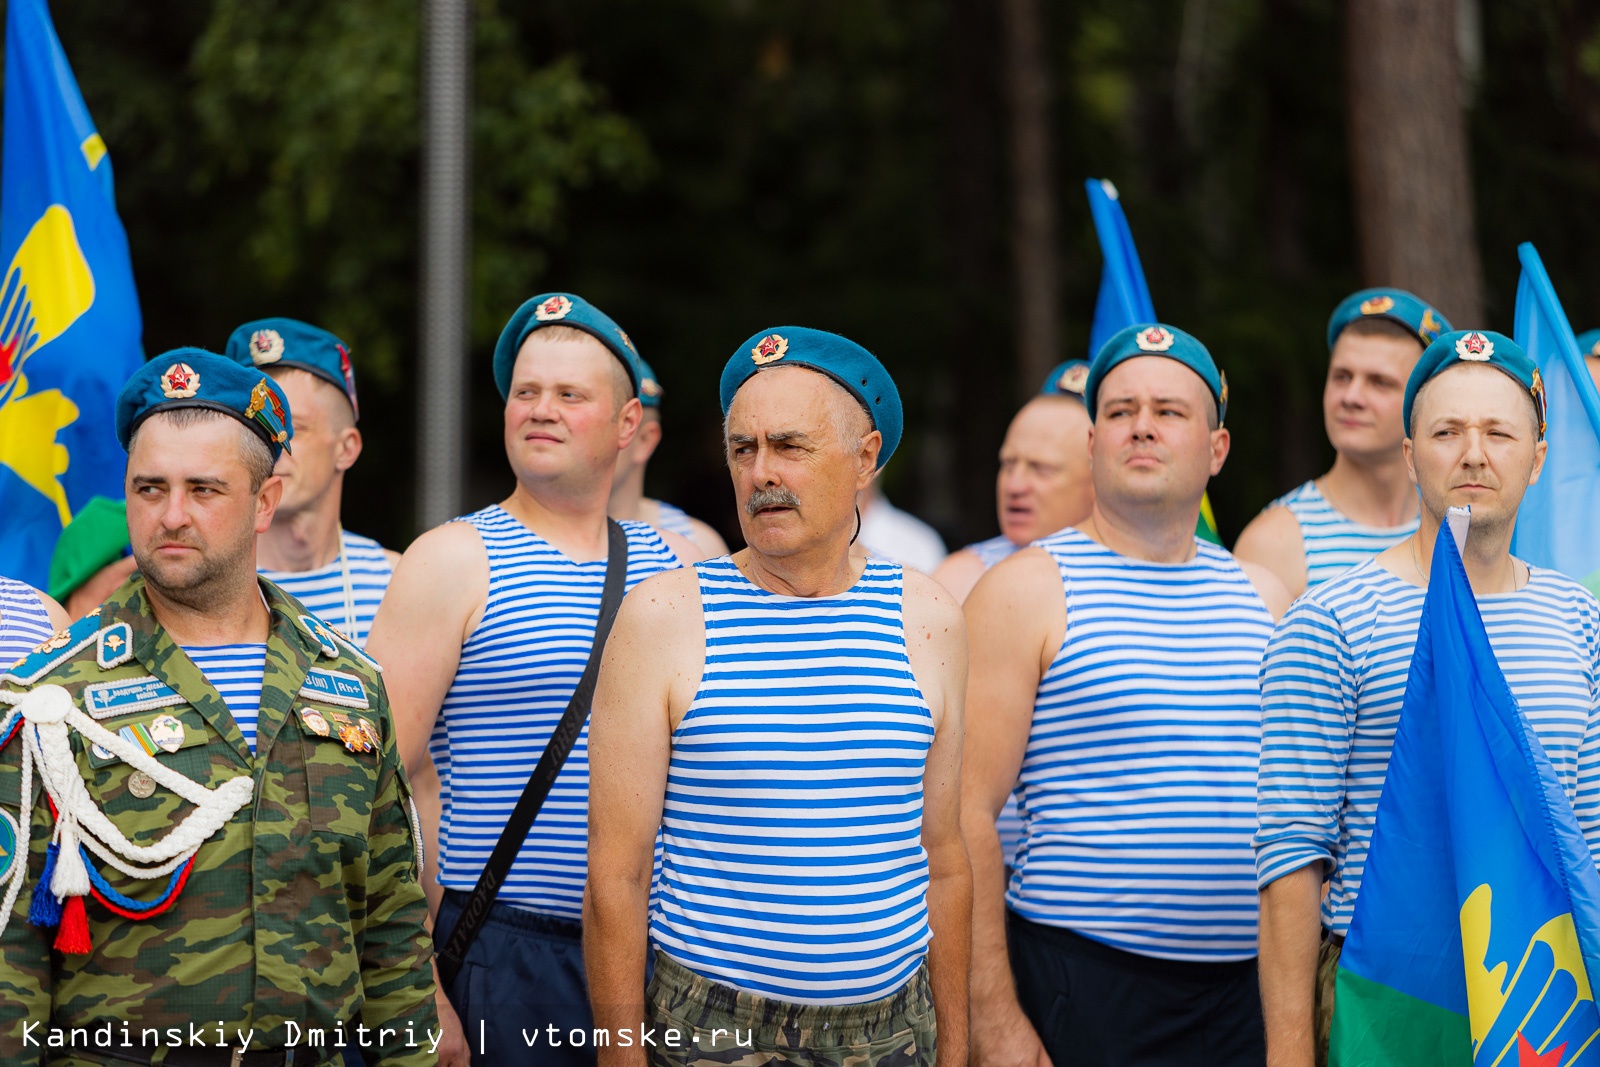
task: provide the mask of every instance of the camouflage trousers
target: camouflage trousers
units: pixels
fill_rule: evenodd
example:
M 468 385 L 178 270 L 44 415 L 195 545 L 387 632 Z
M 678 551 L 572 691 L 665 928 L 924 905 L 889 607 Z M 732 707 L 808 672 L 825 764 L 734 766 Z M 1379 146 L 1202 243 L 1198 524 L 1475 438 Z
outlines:
M 698 976 L 667 956 L 657 952 L 654 974 L 646 995 L 648 1026 L 676 1029 L 684 1035 L 680 1047 L 658 1047 L 650 1051 L 650 1067 L 934 1067 L 936 1025 L 926 962 L 906 985 L 888 997 L 861 1004 L 826 1006 L 798 1005 L 746 993 Z
M 1342 946 L 1342 938 L 1337 941 L 1325 935 L 1319 950 L 1314 1006 L 1314 1034 L 1316 1067 L 1327 1067 L 1332 1019 L 1335 1005 L 1335 983 Z

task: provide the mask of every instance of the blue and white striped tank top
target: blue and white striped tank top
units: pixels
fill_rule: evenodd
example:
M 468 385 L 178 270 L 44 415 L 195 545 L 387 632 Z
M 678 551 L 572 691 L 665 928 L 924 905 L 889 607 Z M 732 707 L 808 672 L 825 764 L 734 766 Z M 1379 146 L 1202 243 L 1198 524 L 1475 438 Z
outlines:
M 1275 632 L 1262 665 L 1263 742 L 1259 783 L 1258 880 L 1263 886 L 1316 860 L 1332 860 L 1328 890 L 1322 904 L 1322 924 L 1339 935 L 1346 933 L 1360 889 L 1368 848 L 1398 724 L 1426 593 L 1371 560 L 1296 601 Z M 1541 742 L 1592 851 L 1600 858 L 1600 655 L 1600 603 L 1571 578 L 1546 568 L 1530 568 L 1529 582 L 1516 592 L 1475 598 L 1498 663 L 1530 727 Z
M 694 533 L 688 514 L 681 509 L 664 501 L 657 501 L 657 518 L 654 524 L 658 529 L 677 534 L 686 538 L 693 539 Z
M 338 558 L 326 566 L 303 572 L 290 572 L 261 569 L 260 574 L 299 600 L 314 615 L 338 629 L 359 646 L 364 646 L 374 617 L 392 576 L 392 568 L 382 546 L 373 540 L 347 531 L 341 531 L 345 563 L 348 567 L 353 618 L 347 610 L 343 566 Z
M 1009 907 L 1031 921 L 1062 927 L 1131 953 L 1176 960 L 1220 962 L 1255 956 L 1258 912 L 1252 846 L 1260 739 L 1259 667 L 1274 621 L 1235 559 L 1219 547 L 1197 540 L 1195 558 L 1181 565 L 1145 562 L 1117 554 L 1074 529 L 1067 529 L 1038 542 L 1057 562 L 1066 600 L 1066 637 L 1039 687 L 1017 793 L 1026 831 L 1007 894 Z
M 927 911 L 928 863 L 921 842 L 924 767 L 935 732 L 929 707 L 911 671 L 904 636 L 901 566 L 869 559 L 860 580 L 838 597 L 801 598 L 771 594 L 748 581 L 728 556 L 697 564 L 706 631 L 706 660 L 698 691 L 673 736 L 662 828 L 664 859 L 650 930 L 657 947 L 702 976 L 755 994 L 794 1003 L 847 1005 L 885 997 L 915 976 L 931 937 Z
M 1020 547 L 1002 534 L 986 540 L 966 546 L 966 550 L 973 553 L 987 569 L 1018 551 Z
M 235 720 L 251 751 L 255 752 L 261 693 L 264 677 L 266 643 L 242 643 L 217 646 L 182 646 L 185 653 L 218 692 Z
M 592 648 L 607 561 L 575 563 L 496 504 L 463 518 L 478 530 L 490 561 L 488 599 L 481 621 L 461 649 L 458 671 L 440 709 L 440 723 L 429 743 L 443 783 L 439 883 L 463 891 L 472 889 L 576 686 Z M 499 891 L 498 901 L 578 921 L 586 876 L 589 769 L 586 724 Z M 656 531 L 642 522 L 622 521 L 629 545 L 627 588 L 680 563 Z
M 0 576 L 0 672 L 11 666 L 53 635 L 54 628 L 36 591 L 28 584 Z
M 1315 481 L 1309 481 L 1273 502 L 1268 507 L 1285 506 L 1299 523 L 1304 545 L 1308 590 L 1404 540 L 1418 529 L 1420 517 L 1399 526 L 1383 528 L 1358 524 L 1333 507 L 1323 495 Z

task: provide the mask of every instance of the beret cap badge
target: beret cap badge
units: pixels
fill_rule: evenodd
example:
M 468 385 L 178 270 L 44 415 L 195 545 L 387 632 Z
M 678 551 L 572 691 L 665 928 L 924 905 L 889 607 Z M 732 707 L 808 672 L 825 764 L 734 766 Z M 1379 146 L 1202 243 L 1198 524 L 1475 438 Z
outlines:
M 1057 386 L 1061 391 L 1079 395 L 1083 394 L 1087 380 L 1089 367 L 1087 363 L 1080 363 L 1070 367 L 1061 374 L 1057 382 Z
M 626 332 L 619 327 L 617 333 L 623 344 L 632 352 L 637 353 L 635 346 Z
M 572 311 L 573 305 L 571 300 L 565 296 L 557 294 L 552 296 L 539 305 L 535 311 L 535 318 L 541 322 L 551 322 L 563 319 Z
M 257 366 L 272 364 L 280 360 L 284 353 L 284 342 L 280 333 L 273 329 L 262 329 L 253 332 L 249 340 L 249 349 L 253 363 Z
M 171 365 L 161 377 L 163 395 L 170 399 L 186 399 L 194 397 L 199 391 L 200 381 L 199 374 L 188 364 L 180 362 Z
M 1395 305 L 1394 299 L 1386 295 L 1366 299 L 1359 305 L 1359 310 L 1362 315 L 1372 315 L 1383 314 L 1394 309 Z
M 647 377 L 642 380 L 640 387 L 640 391 L 643 396 L 653 398 L 661 396 L 663 390 L 661 386 L 652 378 Z
M 1481 333 L 1474 332 L 1466 334 L 1458 339 L 1454 345 L 1459 358 L 1465 361 L 1488 362 L 1494 353 L 1494 343 Z
M 1434 315 L 1433 308 L 1425 308 L 1418 330 L 1419 335 L 1428 342 L 1435 340 L 1446 330 L 1447 324 Z
M 752 360 L 758 365 L 765 365 L 783 358 L 788 349 L 788 340 L 781 335 L 773 333 L 763 337 L 751 348 Z
M 1141 331 L 1136 335 L 1135 342 L 1139 350 L 1147 352 L 1167 352 L 1173 345 L 1176 339 L 1171 332 L 1160 326 L 1153 326 Z

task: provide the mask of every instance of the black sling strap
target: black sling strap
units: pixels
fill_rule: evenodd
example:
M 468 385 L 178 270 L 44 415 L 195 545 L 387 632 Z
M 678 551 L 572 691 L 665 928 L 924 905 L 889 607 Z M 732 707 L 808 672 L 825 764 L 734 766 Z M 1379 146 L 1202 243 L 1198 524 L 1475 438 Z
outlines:
M 502 884 L 587 719 L 596 685 L 602 653 L 624 594 L 628 552 L 627 536 L 616 521 L 608 519 L 608 553 L 604 584 L 593 644 L 584 670 L 566 708 L 496 844 L 444 947 L 437 952 L 437 965 L 442 984 L 447 990 L 454 982 L 493 905 Z

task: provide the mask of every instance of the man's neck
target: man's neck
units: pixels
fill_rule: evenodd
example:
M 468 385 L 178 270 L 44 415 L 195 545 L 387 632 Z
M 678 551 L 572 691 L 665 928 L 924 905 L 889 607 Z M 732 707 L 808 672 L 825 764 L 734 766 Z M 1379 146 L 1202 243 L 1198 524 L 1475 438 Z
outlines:
M 651 522 L 655 516 L 647 513 L 648 505 L 643 493 L 644 471 L 643 466 L 634 466 L 625 474 L 615 479 L 610 490 L 607 512 L 613 518 Z
M 1523 567 L 1509 554 L 1513 526 L 1492 526 L 1471 524 L 1461 554 L 1469 582 L 1475 595 L 1492 595 L 1513 592 L 1524 584 L 1527 577 Z M 1434 549 L 1442 528 L 1442 520 L 1424 511 L 1417 533 L 1410 539 L 1413 550 L 1412 564 L 1418 580 L 1413 583 L 1426 586 L 1430 575 Z
M 258 566 L 268 570 L 293 573 L 309 571 L 328 565 L 337 559 L 341 550 L 340 533 L 341 488 L 336 484 L 312 505 L 291 514 L 278 513 L 268 531 L 258 537 L 257 550 Z
M 1332 468 L 1316 482 L 1328 503 L 1352 521 L 1365 526 L 1388 528 L 1404 525 L 1418 516 L 1420 508 L 1417 492 L 1408 475 L 1402 454 L 1398 450 L 1381 458 L 1359 457 L 1339 453 Z
M 765 556 L 752 546 L 734 554 L 732 558 L 746 576 L 760 588 L 781 595 L 811 598 L 838 595 L 852 587 L 864 571 L 866 558 L 850 554 L 847 538 L 840 536 L 806 551 L 779 557 Z
M 1077 528 L 1087 536 L 1120 555 L 1149 562 L 1164 563 L 1185 563 L 1195 556 L 1195 531 L 1199 516 L 1199 501 L 1180 509 L 1166 506 L 1121 510 L 1098 494 L 1090 518 Z
M 542 485 L 536 494 L 519 480 L 516 490 L 501 506 L 511 515 L 574 562 L 582 563 L 606 558 L 608 552 L 607 521 L 608 486 L 603 484 L 586 492 L 563 493 Z
M 147 582 L 145 588 L 156 621 L 179 646 L 209 646 L 265 642 L 269 634 L 271 619 L 253 570 L 248 581 L 241 581 L 236 587 L 220 591 L 207 598 L 203 608 L 172 600 Z

